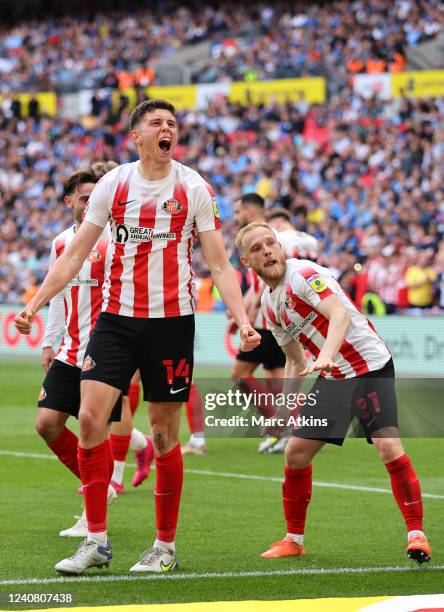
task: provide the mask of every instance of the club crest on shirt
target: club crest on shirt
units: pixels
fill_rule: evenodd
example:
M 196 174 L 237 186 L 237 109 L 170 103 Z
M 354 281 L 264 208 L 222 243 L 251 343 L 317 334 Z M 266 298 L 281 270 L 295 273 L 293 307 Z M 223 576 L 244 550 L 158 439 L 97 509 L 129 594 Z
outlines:
M 45 400 L 47 396 L 46 390 L 43 386 L 40 391 L 39 397 L 38 400 L 41 401 Z
M 94 250 L 89 253 L 88 258 L 87 258 L 89 262 L 99 262 L 102 258 L 100 252 L 96 250 Z
M 291 294 L 287 294 L 286 297 L 285 303 L 285 307 L 290 310 L 293 310 L 295 305 L 295 301 Z
M 91 370 L 96 366 L 96 362 L 93 360 L 91 356 L 87 355 L 84 359 L 82 366 L 82 370 L 83 372 L 87 372 Z
M 307 277 L 307 281 L 310 286 L 315 292 L 320 293 L 327 289 L 328 287 L 325 281 L 319 274 L 315 274 L 308 278 Z
M 183 208 L 182 203 L 177 200 L 178 199 L 172 198 L 163 203 L 161 209 L 162 207 L 162 211 L 169 213 L 172 215 L 175 215 L 181 212 Z

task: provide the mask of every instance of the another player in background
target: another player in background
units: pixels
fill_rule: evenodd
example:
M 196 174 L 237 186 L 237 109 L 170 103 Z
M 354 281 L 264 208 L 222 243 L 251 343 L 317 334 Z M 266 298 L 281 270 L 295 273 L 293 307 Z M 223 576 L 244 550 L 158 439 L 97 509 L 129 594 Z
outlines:
M 373 443 L 390 476 L 393 494 L 406 524 L 408 541 L 407 555 L 419 563 L 431 560 L 431 551 L 423 530 L 422 498 L 419 480 L 399 437 L 394 366 L 390 352 L 369 321 L 359 312 L 327 269 L 307 260 L 287 259 L 273 231 L 267 224 L 254 223 L 240 230 L 235 241 L 243 254 L 242 263 L 252 267 L 267 285 L 262 297 L 262 309 L 276 339 L 286 355 L 285 378 L 285 391 L 299 392 L 301 377 L 314 372 L 321 373 L 310 392 L 315 401 L 305 402 L 299 413 L 307 421 L 294 428 L 293 435 L 286 447 L 286 464 L 282 495 L 287 528 L 285 539 L 274 543 L 261 557 L 268 558 L 303 555 L 305 521 L 312 488 L 312 459 L 326 443 L 342 445 L 352 419 L 357 417 L 369 442 Z M 273 428 L 282 431 L 288 421 L 288 411 L 285 406 L 275 417 L 284 419 Z M 317 359 L 308 367 L 302 347 L 307 347 Z
M 262 338 L 260 346 L 252 352 L 238 351 L 231 375 L 234 380 L 247 379 L 242 385 L 248 385 L 250 391 L 255 390 L 266 394 L 271 391 L 278 392 L 280 387 L 278 382 L 284 375 L 285 356 L 275 339 L 260 308 L 261 297 L 265 286 L 254 270 L 249 268 L 249 279 L 250 287 L 245 296 L 247 312 L 254 327 L 260 334 Z M 306 233 L 297 231 L 293 228 L 290 222 L 290 214 L 284 209 L 277 208 L 266 210 L 264 199 L 256 193 L 247 193 L 235 200 L 234 215 L 237 224 L 241 228 L 253 222 L 265 222 L 266 218 L 270 218 L 276 233 L 287 257 L 305 257 L 309 256 L 317 257 L 318 246 L 317 240 Z M 284 453 L 287 438 L 266 437 L 259 445 L 259 453 Z M 260 364 L 264 365 L 265 377 L 270 381 L 269 386 L 264 388 L 258 380 L 252 375 Z M 274 406 L 262 401 L 257 407 L 260 413 L 267 417 L 273 416 L 275 410 Z
M 150 100 L 139 104 L 130 117 L 130 135 L 139 152 L 140 161 L 122 165 L 105 175 L 92 193 L 84 221 L 71 245 L 57 261 L 37 293 L 14 321 L 20 333 L 30 333 L 35 313 L 75 275 L 106 225 L 111 222 L 113 241 L 112 259 L 105 285 L 102 310 L 87 348 L 82 368 L 79 455 L 80 472 L 85 490 L 88 536 L 73 556 L 56 564 L 56 570 L 64 574 L 82 574 L 87 568 L 108 565 L 112 555 L 106 528 L 106 492 L 111 476 L 108 459 L 106 424 L 115 401 L 127 387 L 135 370 L 140 369 L 145 401 L 150 401 L 150 417 L 156 456 L 156 482 L 155 497 L 157 536 L 153 545 L 130 570 L 134 572 L 166 572 L 177 568 L 175 540 L 183 478 L 183 465 L 178 436 L 182 403 L 188 399 L 193 367 L 194 323 L 194 287 L 191 263 L 194 239 L 197 231 L 215 284 L 239 326 L 243 350 L 254 348 L 261 340 L 248 321 L 236 275 L 227 257 L 221 232 L 219 215 L 212 190 L 196 172 L 171 159 L 179 137 L 174 107 L 165 100 Z
M 106 227 L 90 251 L 81 269 L 51 301 L 49 309 L 48 321 L 43 342 L 42 364 L 46 374 L 39 397 L 36 421 L 36 430 L 63 464 L 80 480 L 80 471 L 77 454 L 78 438 L 65 424 L 70 416 L 78 417 L 80 405 L 80 377 L 85 349 L 96 320 L 100 312 L 102 301 L 102 289 L 107 263 L 108 247 L 111 235 Z M 73 174 L 64 182 L 64 203 L 73 211 L 74 225 L 61 233 L 52 242 L 49 264 L 50 270 L 56 261 L 69 246 L 81 225 L 84 211 L 97 179 L 90 168 Z M 63 536 L 85 536 L 86 525 L 83 515 L 72 528 L 59 532 Z M 116 397 L 116 403 L 110 416 L 110 421 L 120 420 L 121 399 Z M 106 450 L 109 457 L 108 469 L 112 470 L 112 454 L 111 449 L 107 443 Z M 60 340 L 60 330 L 64 330 L 62 342 L 57 354 L 54 350 L 55 344 Z M 110 486 L 108 490 L 108 499 L 115 497 L 115 490 Z

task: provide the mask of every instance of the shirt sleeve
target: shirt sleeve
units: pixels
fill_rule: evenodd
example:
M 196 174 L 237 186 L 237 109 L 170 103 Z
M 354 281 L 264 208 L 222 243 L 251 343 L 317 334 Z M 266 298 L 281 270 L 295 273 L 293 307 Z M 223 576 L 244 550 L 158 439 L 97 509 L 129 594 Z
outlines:
M 214 192 L 211 186 L 208 183 L 204 182 L 196 188 L 193 195 L 195 202 L 195 218 L 197 231 L 200 232 L 217 229 L 221 228 L 220 216 Z
M 306 301 L 314 307 L 317 307 L 321 301 L 334 294 L 339 294 L 339 285 L 328 275 L 309 266 L 293 271 L 289 279 L 291 287 L 294 293 Z
M 42 349 L 48 347 L 53 348 L 56 342 L 60 339 L 65 327 L 65 314 L 63 290 L 54 296 L 50 301 L 47 321 L 42 345 Z M 53 266 L 56 259 L 55 246 L 55 242 L 53 242 L 49 259 L 49 270 Z
M 100 227 L 105 227 L 111 216 L 112 201 L 111 192 L 112 179 L 106 180 L 106 175 L 98 182 L 91 193 L 85 213 L 84 220 Z

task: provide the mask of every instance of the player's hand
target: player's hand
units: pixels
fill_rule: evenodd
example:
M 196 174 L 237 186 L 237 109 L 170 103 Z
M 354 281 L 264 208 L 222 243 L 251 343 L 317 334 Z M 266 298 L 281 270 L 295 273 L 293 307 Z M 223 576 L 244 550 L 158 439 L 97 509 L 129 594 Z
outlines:
M 228 322 L 227 329 L 227 333 L 230 335 L 232 335 L 237 332 L 238 326 L 236 322 L 233 318 L 230 318 Z
M 50 347 L 45 347 L 44 349 L 43 347 L 41 362 L 43 368 L 45 372 L 46 373 L 47 373 L 54 360 L 55 356 L 55 354 L 54 350 Z
M 261 341 L 261 337 L 259 333 L 253 329 L 249 323 L 244 323 L 240 328 L 240 334 L 241 342 L 240 347 L 242 351 L 251 351 L 259 345 Z
M 33 320 L 35 315 L 35 309 L 34 309 L 28 305 L 23 311 L 16 315 L 14 319 L 14 323 L 16 328 L 21 334 L 28 335 L 30 334 Z
M 330 357 L 326 356 L 325 357 L 320 354 L 318 358 L 310 365 L 306 367 L 303 371 L 299 372 L 298 375 L 302 377 L 317 371 L 326 371 L 328 372 L 334 369 L 339 367 L 338 364 L 333 361 Z

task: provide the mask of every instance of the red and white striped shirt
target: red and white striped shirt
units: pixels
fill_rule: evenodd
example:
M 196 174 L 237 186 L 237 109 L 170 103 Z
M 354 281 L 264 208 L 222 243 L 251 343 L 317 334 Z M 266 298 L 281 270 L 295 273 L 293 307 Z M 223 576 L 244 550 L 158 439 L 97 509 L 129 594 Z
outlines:
M 56 359 L 68 364 L 81 368 L 86 347 L 102 305 L 102 287 L 109 262 L 111 234 L 108 225 L 85 261 L 80 271 L 57 296 L 51 300 L 50 308 L 43 346 L 52 346 L 60 329 L 60 308 L 64 309 L 64 332 L 63 339 L 57 354 Z M 49 265 L 50 269 L 57 258 L 63 253 L 75 236 L 75 230 L 73 226 L 57 236 L 52 243 Z
M 316 259 L 318 255 L 318 241 L 313 237 L 306 233 L 290 229 L 282 232 L 272 229 L 283 249 L 287 259 L 295 258 L 310 259 Z M 253 296 L 257 304 L 264 289 L 265 284 L 251 268 L 249 274 L 249 282 Z M 266 319 L 261 310 L 259 311 L 254 324 L 255 329 L 271 329 Z
M 111 263 L 104 287 L 103 311 L 124 316 L 143 318 L 175 317 L 192 314 L 194 310 L 195 292 L 191 260 L 194 241 L 197 233 L 220 228 L 220 221 L 213 190 L 197 172 L 173 160 L 170 174 L 162 180 L 150 181 L 143 178 L 139 171 L 139 162 L 124 164 L 107 173 L 97 184 L 90 197 L 84 221 L 103 227 L 110 221 L 113 240 Z
M 262 296 L 262 308 L 272 331 L 279 345 L 283 346 L 294 340 L 298 341 L 316 357 L 318 356 L 327 336 L 329 321 L 316 309 L 320 302 L 332 294 L 336 294 L 351 316 L 351 323 L 344 340 L 335 359 L 339 367 L 331 372 L 321 374 L 327 378 L 350 378 L 361 375 L 367 372 L 381 369 L 391 357 L 390 352 L 371 324 L 356 308 L 352 302 L 326 268 L 320 266 L 311 261 L 291 259 L 286 261 L 286 272 L 280 284 L 273 290 L 267 286 Z

